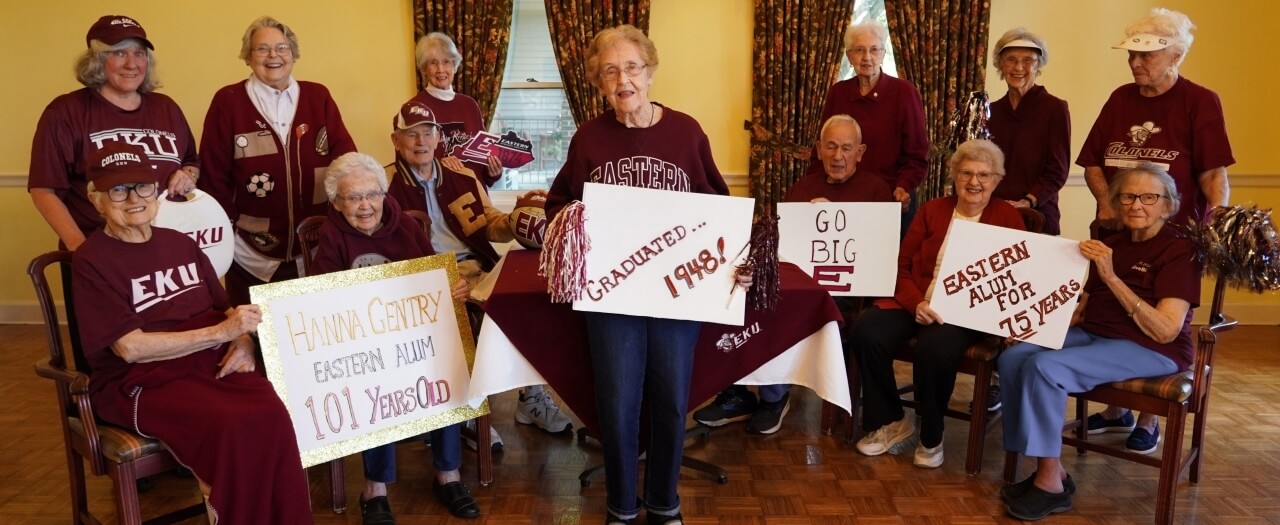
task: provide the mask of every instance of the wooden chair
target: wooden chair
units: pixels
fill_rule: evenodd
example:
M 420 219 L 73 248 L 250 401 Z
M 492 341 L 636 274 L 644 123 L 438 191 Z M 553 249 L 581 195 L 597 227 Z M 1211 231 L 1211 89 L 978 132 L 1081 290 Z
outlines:
M 476 419 L 475 435 L 471 436 L 477 444 L 478 470 L 479 483 L 483 486 L 488 486 L 493 482 L 492 463 L 492 452 L 489 433 L 490 423 L 489 414 Z M 302 247 L 303 265 L 303 275 L 310 275 L 319 236 L 319 230 L 327 220 L 327 216 L 312 216 L 302 221 L 295 230 Z M 335 512 L 341 513 L 345 508 L 345 484 L 338 481 L 344 480 L 343 458 L 330 461 L 331 478 L 333 482 L 332 491 Z M 424 212 L 416 209 L 404 211 L 415 219 L 426 230 L 430 224 L 429 216 Z M 471 321 L 473 333 L 478 335 L 478 317 L 472 312 L 480 307 L 468 301 L 467 307 L 469 320 Z M 465 428 L 463 433 L 471 433 Z
M 88 392 L 90 372 L 84 356 L 71 352 L 72 366 L 68 366 L 66 349 L 71 341 L 78 341 L 79 334 L 69 334 L 69 339 L 64 339 L 46 273 L 50 266 L 70 266 L 71 252 L 55 251 L 33 258 L 27 269 L 42 311 L 49 349 L 49 360 L 35 363 L 36 374 L 54 381 L 70 480 L 72 524 L 98 524 L 99 520 L 90 512 L 87 501 L 84 461 L 88 463 L 94 476 L 106 475 L 112 480 L 115 491 L 114 496 L 119 523 L 133 525 L 142 524 L 136 480 L 176 469 L 181 466 L 160 441 L 141 436 L 129 429 L 110 424 L 96 419 Z M 149 520 L 144 523 L 172 523 L 205 514 L 205 507 L 202 501 Z M 74 316 L 72 305 L 66 304 L 67 317 Z
M 969 413 L 948 408 L 944 412 L 945 416 L 969 422 L 970 426 L 967 440 L 965 471 L 970 475 L 977 475 L 981 469 L 986 433 L 1000 421 L 1001 412 L 987 412 L 986 407 L 992 379 L 996 366 L 995 360 L 1004 346 L 1002 338 L 989 335 L 978 343 L 970 346 L 960 360 L 957 372 L 975 376 Z M 851 395 L 853 416 L 846 423 L 845 433 L 847 441 L 855 441 L 860 438 L 860 428 L 856 423 L 860 401 L 860 378 L 856 361 L 849 360 L 846 364 Z M 1043 232 L 1045 219 L 1042 213 L 1032 208 L 1019 208 L 1026 230 L 1035 233 Z M 829 434 L 834 431 L 838 411 L 828 403 L 824 403 L 822 415 L 822 430 Z M 905 395 L 914 392 L 914 384 L 908 384 L 897 390 L 905 407 L 916 409 L 918 405 L 914 399 Z M 910 363 L 914 362 L 914 338 L 894 356 L 896 360 Z M 850 325 L 858 312 L 846 312 L 846 327 Z
M 1157 492 L 1155 522 L 1159 524 L 1169 524 L 1173 521 L 1177 484 L 1183 472 L 1189 469 L 1189 482 L 1198 484 L 1204 451 L 1204 436 L 1207 419 L 1216 345 L 1219 335 L 1234 328 L 1238 322 L 1222 313 L 1226 281 L 1220 275 L 1216 280 L 1207 324 L 1198 328 L 1194 362 L 1188 370 L 1162 377 L 1134 379 L 1103 385 L 1084 393 L 1072 394 L 1076 399 L 1076 418 L 1064 427 L 1063 445 L 1076 447 L 1080 454 L 1090 451 L 1159 468 L 1160 472 Z M 1133 453 L 1124 448 L 1123 441 L 1104 443 L 1088 440 L 1087 427 L 1088 405 L 1090 401 L 1131 408 L 1133 410 L 1165 417 L 1164 442 L 1160 457 Z M 1019 454 L 1007 451 L 1003 478 L 1008 482 L 1016 481 Z M 1189 449 L 1183 452 L 1187 419 L 1191 419 L 1192 434 Z

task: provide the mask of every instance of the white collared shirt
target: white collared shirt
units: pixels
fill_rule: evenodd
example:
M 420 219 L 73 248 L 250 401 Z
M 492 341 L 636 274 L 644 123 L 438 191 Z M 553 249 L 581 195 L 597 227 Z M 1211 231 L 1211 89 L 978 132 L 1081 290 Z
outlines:
M 251 100 L 256 108 L 277 135 L 282 144 L 287 144 L 289 137 L 289 130 L 296 114 L 298 100 L 300 91 L 299 84 L 290 76 L 288 88 L 279 90 L 260 81 L 256 76 L 251 74 L 247 82 L 247 87 Z

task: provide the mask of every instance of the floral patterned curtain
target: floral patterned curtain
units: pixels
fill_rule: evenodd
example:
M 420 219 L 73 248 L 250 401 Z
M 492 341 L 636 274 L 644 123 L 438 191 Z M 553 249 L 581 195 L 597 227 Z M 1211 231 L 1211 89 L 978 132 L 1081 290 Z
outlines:
M 623 24 L 631 24 L 648 35 L 650 0 L 546 0 L 549 30 L 569 105 L 576 123 L 580 125 L 604 112 L 606 103 L 586 76 L 585 53 L 597 31 Z
M 753 44 L 753 77 L 752 120 L 745 124 L 751 134 L 749 171 L 750 194 L 756 199 L 757 211 L 771 212 L 795 180 L 803 175 L 808 165 L 811 148 L 819 132 L 821 115 L 828 87 L 834 82 L 840 66 L 844 31 L 852 16 L 853 2 L 849 0 L 755 0 L 755 20 Z
M 990 11 L 990 0 L 885 0 L 886 17 L 900 75 L 917 86 L 923 100 L 931 148 L 929 175 L 917 190 L 916 197 L 918 203 L 941 196 L 947 191 L 946 161 L 951 152 L 944 150 L 950 128 L 949 118 L 967 98 L 970 92 L 984 90 Z
M 431 32 L 443 32 L 454 40 L 463 58 L 455 77 L 454 90 L 476 99 L 486 126 L 490 123 L 495 110 L 504 74 L 512 22 L 513 0 L 413 0 L 414 18 L 414 41 Z M 426 85 L 418 70 L 418 88 L 423 90 Z

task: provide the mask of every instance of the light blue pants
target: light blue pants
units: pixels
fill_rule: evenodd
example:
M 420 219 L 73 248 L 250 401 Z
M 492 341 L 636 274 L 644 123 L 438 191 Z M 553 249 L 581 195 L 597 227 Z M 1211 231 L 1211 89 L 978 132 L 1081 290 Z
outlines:
M 1055 350 L 1024 342 L 1006 349 L 998 358 L 1001 393 L 1003 400 L 1004 449 L 1031 457 L 1058 458 L 1061 454 L 1062 434 L 1068 394 L 1088 391 L 1101 384 L 1141 377 L 1157 377 L 1177 372 L 1177 365 L 1169 358 L 1129 340 L 1104 338 L 1074 327 L 1068 330 L 1063 349 Z

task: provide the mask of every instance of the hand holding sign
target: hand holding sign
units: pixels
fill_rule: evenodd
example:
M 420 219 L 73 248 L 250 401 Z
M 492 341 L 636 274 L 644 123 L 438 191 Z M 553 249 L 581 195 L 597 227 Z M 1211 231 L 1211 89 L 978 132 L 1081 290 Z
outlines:
M 530 141 L 521 138 L 512 130 L 501 136 L 482 131 L 476 134 L 465 144 L 456 147 L 449 154 L 463 161 L 490 165 L 490 158 L 496 156 L 502 167 L 512 169 L 521 167 L 533 161 L 532 145 Z

